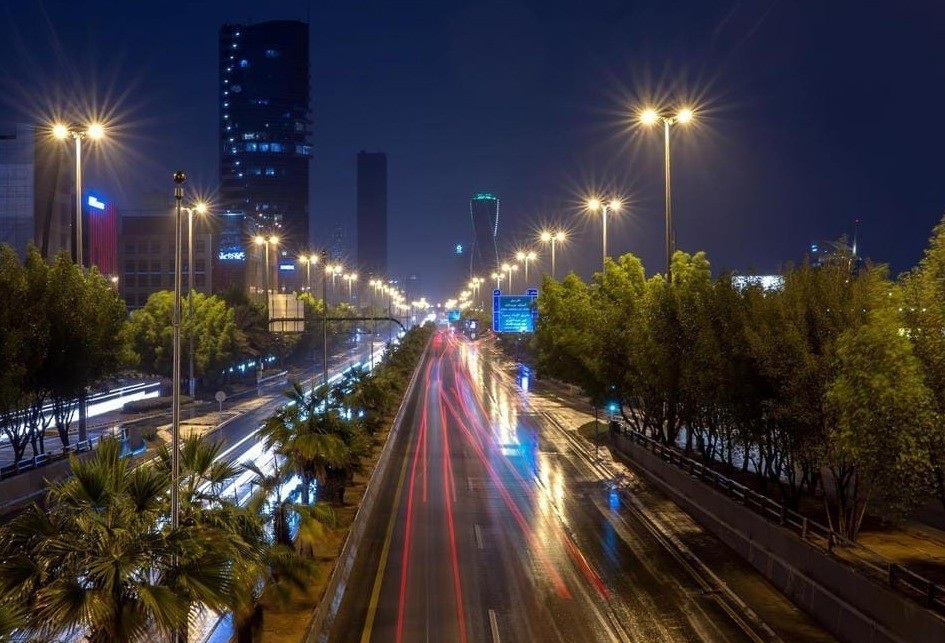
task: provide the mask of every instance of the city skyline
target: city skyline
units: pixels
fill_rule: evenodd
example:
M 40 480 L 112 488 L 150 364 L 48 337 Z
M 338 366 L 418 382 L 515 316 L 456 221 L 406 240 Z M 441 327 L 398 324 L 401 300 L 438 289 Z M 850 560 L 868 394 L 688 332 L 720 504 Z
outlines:
M 586 276 L 593 270 L 598 223 L 580 211 L 586 193 L 609 189 L 627 199 L 628 209 L 609 226 L 610 254 L 637 253 L 651 274 L 662 268 L 662 153 L 656 134 L 632 128 L 633 110 L 648 99 L 661 98 L 666 107 L 690 98 L 698 111 L 699 125 L 674 137 L 674 222 L 679 249 L 706 250 L 715 270 L 772 272 L 782 263 L 799 260 L 811 239 L 838 238 L 860 218 L 860 242 L 866 254 L 900 272 L 918 261 L 926 232 L 939 220 L 944 202 L 937 151 L 945 138 L 945 126 L 934 119 L 924 120 L 922 138 L 902 135 L 900 96 L 917 105 L 939 105 L 944 88 L 933 26 L 942 21 L 943 8 L 917 3 L 877 6 L 808 8 L 773 2 L 749 6 L 725 2 L 689 3 L 674 8 L 600 1 L 579 7 L 535 3 L 425 4 L 402 8 L 335 2 L 262 7 L 250 2 L 181 7 L 169 14 L 156 6 L 117 8 L 104 0 L 77 6 L 51 0 L 5 7 L 0 58 L 7 62 L 0 78 L 9 90 L 0 111 L 0 122 L 38 121 L 64 112 L 69 102 L 91 105 L 117 122 L 108 145 L 89 154 L 86 182 L 122 206 L 143 189 L 170 189 L 170 171 L 187 170 L 190 189 L 216 196 L 216 36 L 221 24 L 296 18 L 310 22 L 314 146 L 309 198 L 313 228 L 329 233 L 335 220 L 353 230 L 355 174 L 348 159 L 357 149 L 383 149 L 399 160 L 390 177 L 391 273 L 420 273 L 433 292 L 444 294 L 456 287 L 436 274 L 456 241 L 464 236 L 468 195 L 483 186 L 503 196 L 503 236 L 527 244 L 543 223 L 561 224 L 574 232 L 559 253 L 559 274 L 572 268 Z M 497 45 L 486 50 L 478 45 L 485 32 Z M 872 46 L 871 33 L 882 33 L 885 47 Z M 427 221 L 438 221 L 431 239 Z

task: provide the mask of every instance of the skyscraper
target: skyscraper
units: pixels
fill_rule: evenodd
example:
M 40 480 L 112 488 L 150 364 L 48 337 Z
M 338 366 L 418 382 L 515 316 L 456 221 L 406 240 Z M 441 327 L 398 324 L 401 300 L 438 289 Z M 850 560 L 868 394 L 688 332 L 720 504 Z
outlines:
M 221 186 L 220 211 L 243 214 L 246 241 L 256 231 L 278 235 L 282 248 L 309 248 L 310 242 L 308 185 L 309 165 L 312 152 L 309 83 L 309 25 L 298 21 L 272 21 L 248 25 L 225 24 L 220 31 L 220 122 Z M 217 255 L 217 262 L 233 264 L 219 273 L 225 280 L 233 280 L 235 273 L 256 274 L 257 270 L 238 270 L 238 265 L 259 258 L 261 250 L 248 244 L 244 248 L 225 248 L 226 260 Z
M 367 274 L 386 276 L 388 271 L 387 260 L 387 159 L 386 154 L 361 151 L 357 156 L 357 258 L 359 267 Z
M 497 237 L 499 213 L 499 198 L 495 195 L 487 193 L 476 193 L 470 201 L 470 214 L 473 231 L 473 238 L 470 250 L 470 276 L 477 276 L 484 277 L 496 270 L 498 263 Z

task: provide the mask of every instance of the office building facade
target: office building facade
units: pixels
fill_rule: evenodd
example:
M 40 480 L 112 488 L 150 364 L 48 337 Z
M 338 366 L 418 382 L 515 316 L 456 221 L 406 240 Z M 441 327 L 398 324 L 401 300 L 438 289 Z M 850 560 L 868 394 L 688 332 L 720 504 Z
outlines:
M 60 142 L 38 135 L 36 125 L 19 123 L 14 126 L 0 128 L 0 243 L 8 243 L 23 258 L 29 243 L 34 242 L 47 260 L 52 260 L 63 249 L 75 253 L 72 236 L 74 210 L 74 185 L 70 171 L 74 166 L 67 147 Z
M 221 28 L 219 40 L 220 108 L 220 211 L 233 215 L 228 225 L 241 216 L 243 231 L 239 244 L 234 244 L 232 233 L 226 248 L 218 247 L 216 261 L 225 263 L 220 272 L 230 285 L 239 274 L 251 281 L 262 271 L 255 265 L 263 256 L 250 240 L 254 234 L 276 235 L 291 255 L 310 247 L 309 204 L 309 165 L 312 154 L 309 79 L 309 25 L 298 21 L 271 21 L 248 25 L 228 24 Z M 260 286 L 243 282 L 245 286 Z
M 386 276 L 388 272 L 387 248 L 387 156 L 383 153 L 372 153 L 361 151 L 357 156 L 357 261 L 359 269 L 367 275 Z
M 469 254 L 469 276 L 486 277 L 497 269 L 499 263 L 498 254 L 497 238 L 499 217 L 499 198 L 495 195 L 487 193 L 477 193 L 471 198 L 469 207 L 472 226 L 473 237 Z
M 175 208 L 171 202 L 164 207 L 130 210 L 122 213 L 119 219 L 119 230 L 118 263 L 121 271 L 118 277 L 118 289 L 130 312 L 143 307 L 152 293 L 162 290 L 173 290 L 175 270 Z M 194 280 L 195 290 L 209 294 L 213 280 L 213 268 L 210 226 L 206 217 L 194 217 Z M 186 235 L 187 221 L 184 213 L 183 229 L 185 233 L 182 251 L 182 286 L 185 294 L 189 278 L 188 252 Z

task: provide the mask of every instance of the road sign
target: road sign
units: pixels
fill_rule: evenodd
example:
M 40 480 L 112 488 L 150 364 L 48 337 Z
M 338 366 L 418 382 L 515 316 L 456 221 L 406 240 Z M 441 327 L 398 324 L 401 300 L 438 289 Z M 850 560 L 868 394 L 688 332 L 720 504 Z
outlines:
M 493 290 L 493 330 L 497 333 L 515 333 L 534 332 L 537 315 L 537 290 L 529 289 L 525 295 L 502 295 L 500 290 Z
M 220 390 L 215 393 L 215 400 L 219 403 L 220 411 L 222 413 L 222 405 L 226 398 L 226 395 L 224 391 Z

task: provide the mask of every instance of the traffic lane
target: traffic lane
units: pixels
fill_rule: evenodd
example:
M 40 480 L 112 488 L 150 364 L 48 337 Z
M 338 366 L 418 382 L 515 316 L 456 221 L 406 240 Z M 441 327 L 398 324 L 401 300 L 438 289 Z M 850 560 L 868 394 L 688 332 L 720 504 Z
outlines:
M 410 462 L 409 455 L 417 442 L 420 423 L 420 405 L 424 392 L 429 386 L 428 371 L 432 358 L 428 356 L 418 367 L 422 370 L 416 385 L 404 402 L 404 411 L 391 448 L 390 462 L 383 478 L 371 483 L 380 485 L 377 498 L 360 542 L 356 544 L 355 558 L 345 586 L 343 597 L 337 613 L 331 623 L 328 640 L 332 642 L 359 641 L 364 633 L 370 633 L 370 628 L 366 623 L 370 610 L 372 620 L 378 620 L 375 615 L 380 601 L 378 582 L 378 570 L 385 566 L 396 566 L 397 550 L 391 546 L 390 531 L 398 526 L 391 522 L 401 508 L 402 497 Z M 382 566 L 386 550 L 394 559 Z
M 743 632 L 712 599 L 703 602 L 688 598 L 700 596 L 692 580 L 641 527 L 631 531 L 625 524 L 615 526 L 615 517 L 606 515 L 615 509 L 598 482 L 587 478 L 556 451 L 543 447 L 538 428 L 523 414 L 497 422 L 491 437 L 507 441 L 482 440 L 494 473 L 483 485 L 482 497 L 492 499 L 493 521 L 504 525 L 503 506 L 511 499 L 495 500 L 508 493 L 519 508 L 512 508 L 537 536 L 538 543 L 557 570 L 564 590 L 574 599 L 555 607 L 546 623 L 555 629 L 541 633 L 543 639 L 558 640 L 596 628 L 595 640 L 748 640 Z M 492 415 L 515 414 L 515 401 L 520 395 L 504 382 L 483 402 L 482 415 Z M 504 545 L 510 551 L 523 551 L 522 543 L 514 540 Z M 536 634 L 528 629 L 514 632 L 516 640 Z M 521 625 L 520 612 L 511 612 L 512 625 Z M 475 409 L 465 409 L 466 417 L 476 417 Z M 499 532 L 507 541 L 512 532 L 506 529 Z M 490 379 L 501 381 L 495 373 Z
M 457 504 L 459 518 L 465 526 L 466 541 L 460 551 L 463 561 L 464 579 L 472 588 L 466 601 L 472 627 L 478 626 L 482 633 L 472 631 L 475 640 L 622 640 L 619 627 L 607 620 L 595 602 L 604 598 L 607 593 L 559 528 L 555 517 L 546 514 L 536 519 L 533 510 L 532 482 L 520 472 L 530 470 L 530 446 L 519 442 L 507 415 L 515 414 L 506 395 L 493 411 L 482 408 L 472 389 L 494 389 L 495 381 L 490 371 L 480 369 L 474 345 L 453 341 L 450 347 L 450 368 L 444 372 L 441 406 L 450 417 L 446 427 L 460 437 L 450 455 L 463 489 Z

